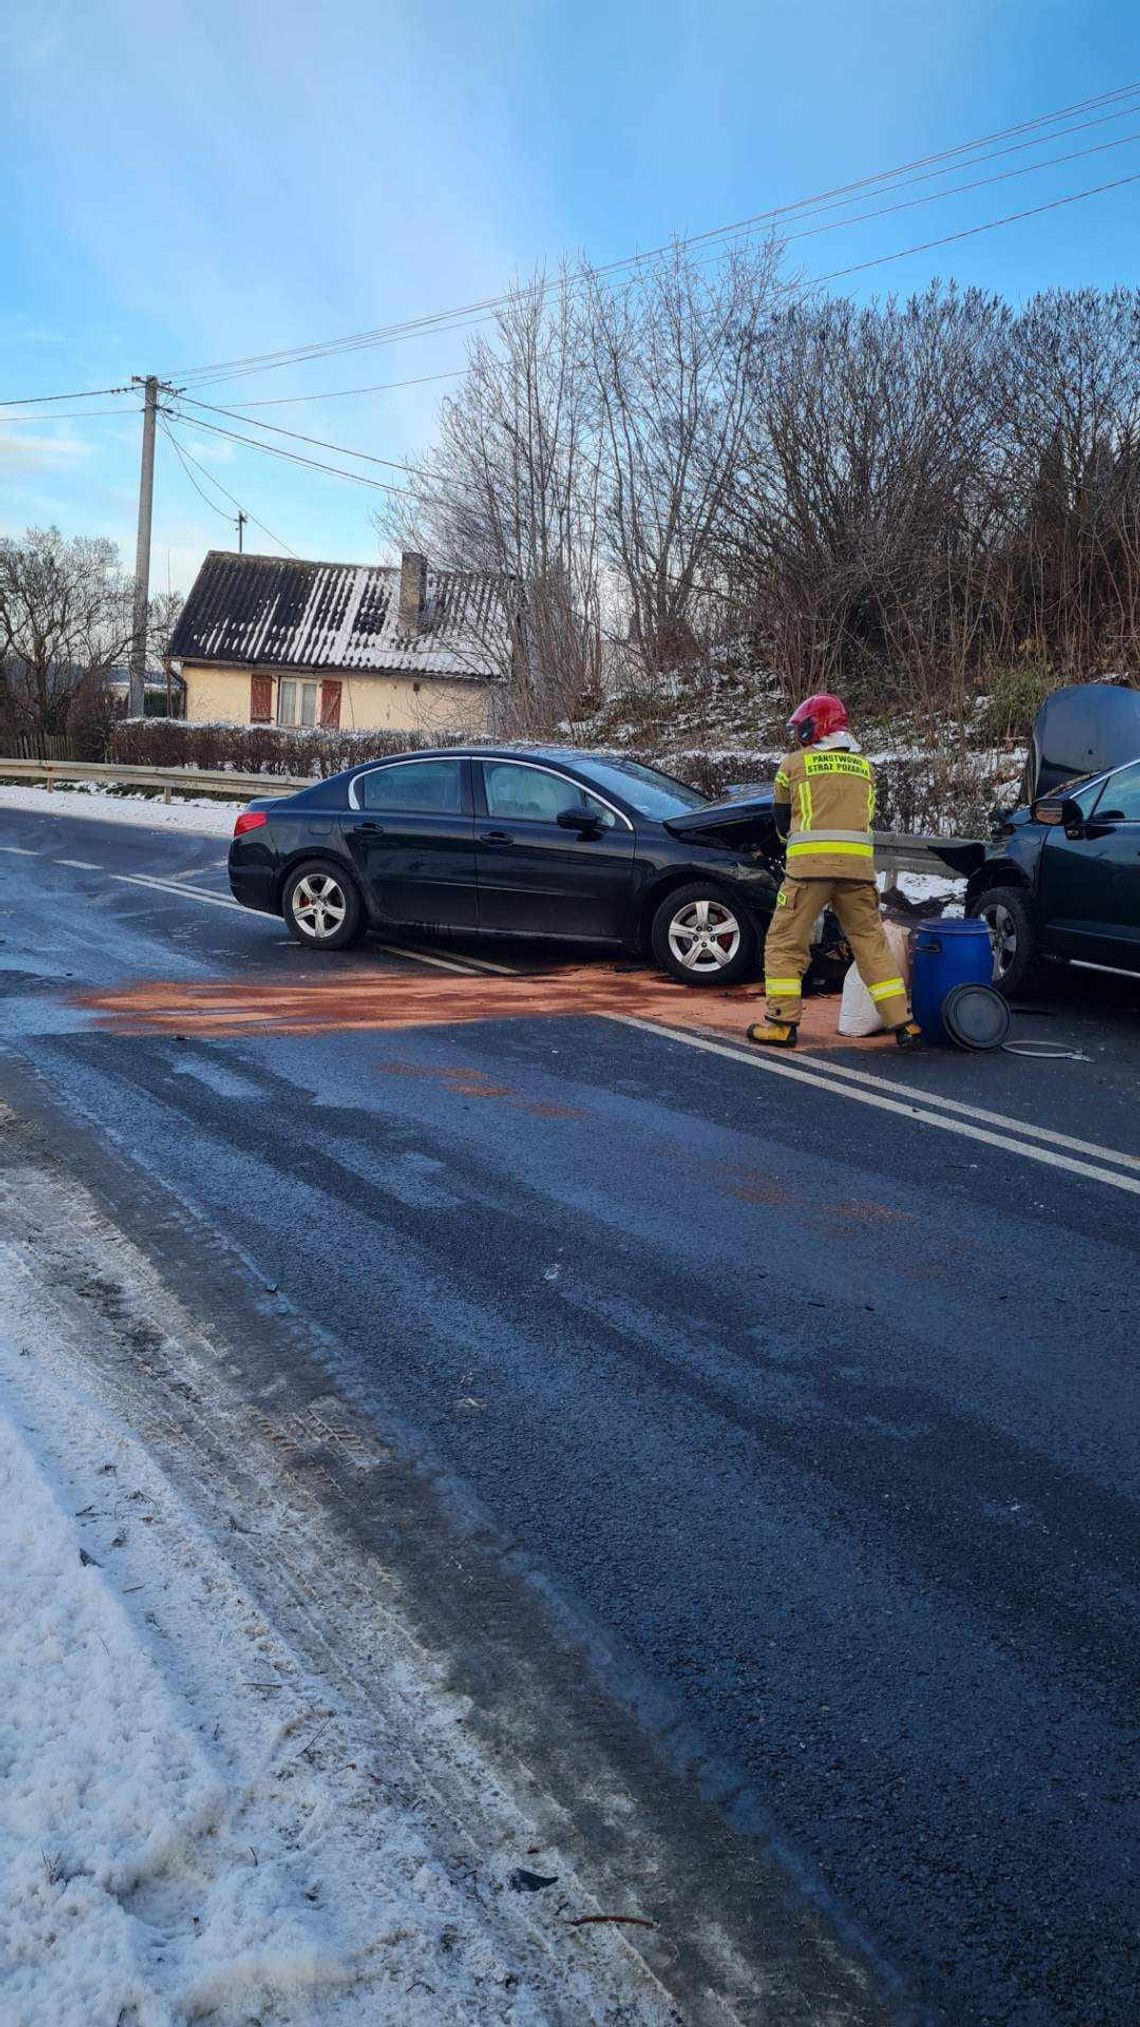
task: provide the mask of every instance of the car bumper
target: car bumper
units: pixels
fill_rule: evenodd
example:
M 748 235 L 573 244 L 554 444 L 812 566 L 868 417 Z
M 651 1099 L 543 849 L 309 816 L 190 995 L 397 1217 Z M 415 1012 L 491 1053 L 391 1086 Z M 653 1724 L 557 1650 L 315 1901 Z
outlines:
M 276 868 L 270 864 L 236 863 L 231 855 L 228 867 L 229 881 L 231 892 L 236 900 L 246 907 L 271 914 L 279 913 Z

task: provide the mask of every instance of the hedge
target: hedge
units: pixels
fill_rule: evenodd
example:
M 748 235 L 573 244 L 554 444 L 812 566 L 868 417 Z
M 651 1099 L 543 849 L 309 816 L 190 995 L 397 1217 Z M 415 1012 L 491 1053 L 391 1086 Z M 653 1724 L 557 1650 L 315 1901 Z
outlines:
M 107 758 L 124 764 L 252 774 L 325 777 L 368 759 L 450 743 L 466 743 L 460 734 L 451 741 L 405 733 L 305 730 L 131 719 L 120 722 L 112 733 Z M 953 756 L 920 752 L 887 757 L 876 762 L 877 822 L 884 829 L 915 833 L 984 835 L 987 813 L 997 800 L 1012 801 L 1023 755 L 1017 751 L 988 750 Z M 623 755 L 680 777 L 714 798 L 750 782 L 770 781 L 781 755 L 755 750 L 664 749 L 649 741 L 623 750 Z
M 319 729 L 291 730 L 259 725 L 237 726 L 225 724 L 134 718 L 115 725 L 107 751 L 108 760 L 131 765 L 300 776 L 326 777 L 366 760 L 426 746 L 462 742 L 423 738 L 413 733 L 369 732 Z

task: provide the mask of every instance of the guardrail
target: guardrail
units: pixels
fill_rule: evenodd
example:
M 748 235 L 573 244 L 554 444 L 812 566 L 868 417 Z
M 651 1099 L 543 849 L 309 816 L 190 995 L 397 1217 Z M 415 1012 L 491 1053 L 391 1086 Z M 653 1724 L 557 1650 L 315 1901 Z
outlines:
M 17 780 L 42 783 L 51 790 L 58 782 L 75 781 L 113 782 L 159 789 L 166 804 L 175 792 L 215 794 L 244 802 L 257 797 L 284 796 L 313 785 L 314 777 L 275 776 L 182 768 L 168 769 L 111 763 L 30 760 L 0 756 L 0 781 Z M 932 849 L 944 839 L 879 831 L 876 835 L 876 852 L 881 864 L 893 871 L 945 872 L 949 870 Z
M 115 763 L 27 760 L 0 756 L 0 780 L 17 780 L 43 784 L 50 790 L 58 783 L 70 781 L 114 782 L 160 789 L 167 804 L 175 791 L 224 795 L 239 802 L 257 797 L 287 795 L 314 784 L 311 777 L 274 776 L 182 768 L 165 770 L 149 766 L 133 766 Z

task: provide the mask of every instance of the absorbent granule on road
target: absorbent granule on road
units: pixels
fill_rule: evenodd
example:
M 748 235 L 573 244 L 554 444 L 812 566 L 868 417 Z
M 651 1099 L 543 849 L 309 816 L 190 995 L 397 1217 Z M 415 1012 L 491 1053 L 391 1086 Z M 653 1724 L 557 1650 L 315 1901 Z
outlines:
M 120 1033 L 172 1033 L 196 1038 L 279 1035 L 443 1027 L 480 1021 L 586 1016 L 630 1016 L 674 1027 L 711 1030 L 746 1045 L 746 1030 L 763 1005 L 755 989 L 694 990 L 667 979 L 653 969 L 601 964 L 570 965 L 536 976 L 505 977 L 363 973 L 300 983 L 264 983 L 264 979 L 156 980 L 75 995 L 74 1004 L 93 1012 L 100 1024 Z M 823 996 L 805 1000 L 799 1041 L 810 1047 L 883 1050 L 884 1034 L 864 1038 L 840 1037 L 837 1031 L 838 997 Z

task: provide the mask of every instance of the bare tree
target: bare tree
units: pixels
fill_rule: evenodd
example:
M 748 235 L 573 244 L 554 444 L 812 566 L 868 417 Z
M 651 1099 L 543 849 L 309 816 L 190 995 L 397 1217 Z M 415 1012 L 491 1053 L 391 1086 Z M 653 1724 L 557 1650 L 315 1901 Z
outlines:
M 628 598 L 631 638 L 649 674 L 692 656 L 701 602 L 718 595 L 717 540 L 743 446 L 756 384 L 756 361 L 780 296 L 778 246 L 772 243 L 733 252 L 707 273 L 681 245 L 616 287 L 593 275 L 589 302 L 590 346 L 600 421 L 601 507 L 607 544 Z
M 0 538 L 0 717 L 17 729 L 65 733 L 79 715 L 91 715 L 105 691 L 108 672 L 124 656 L 131 636 L 130 581 L 121 574 L 116 546 L 104 538 L 64 538 L 57 528 L 28 530 L 22 538 Z
M 575 278 L 565 270 L 551 282 L 540 274 L 499 312 L 493 341 L 480 338 L 471 346 L 462 390 L 442 406 L 440 439 L 429 457 L 414 467 L 406 499 L 389 508 L 379 523 L 387 535 L 422 545 L 454 567 L 485 571 L 500 579 L 510 612 L 511 718 L 516 729 L 537 729 L 575 709 L 581 696 L 598 687 L 600 644 L 597 565 L 597 463 L 592 457 L 592 388 L 584 364 Z M 494 641 L 503 639 L 502 611 L 490 606 Z

